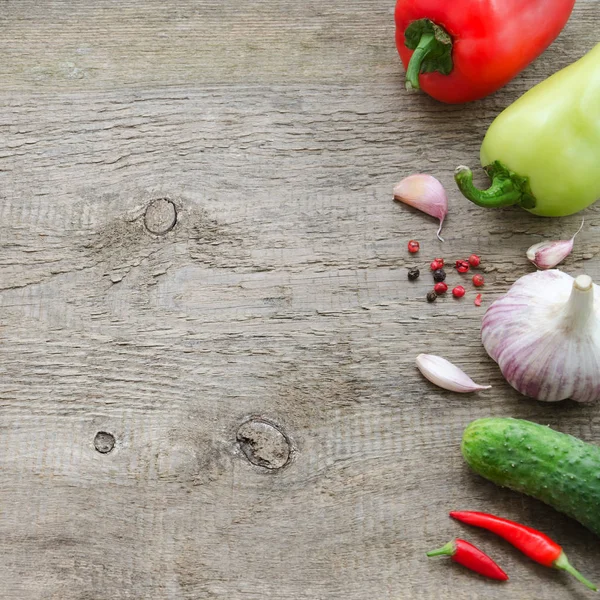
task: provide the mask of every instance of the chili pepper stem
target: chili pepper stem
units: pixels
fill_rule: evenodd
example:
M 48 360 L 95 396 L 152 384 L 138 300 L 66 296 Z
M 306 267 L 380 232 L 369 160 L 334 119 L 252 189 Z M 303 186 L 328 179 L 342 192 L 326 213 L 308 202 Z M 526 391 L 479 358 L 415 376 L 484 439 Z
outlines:
M 406 89 L 409 91 L 415 91 L 420 89 L 419 80 L 419 76 L 423 62 L 427 56 L 437 45 L 436 36 L 432 33 L 423 33 L 421 37 L 418 45 L 415 49 L 410 59 L 406 74 Z
M 491 184 L 489 188 L 485 190 L 481 190 L 475 187 L 473 183 L 473 174 L 470 168 L 463 166 L 458 166 L 455 171 L 455 180 L 461 192 L 471 201 L 478 206 L 494 208 L 519 204 L 522 200 L 522 192 L 514 183 L 512 179 L 500 176 L 494 176 Z
M 554 567 L 557 569 L 563 570 L 574 576 L 577 580 L 590 589 L 594 591 L 598 590 L 597 586 L 592 583 L 584 577 L 571 565 L 565 553 L 561 552 L 560 556 L 554 563 Z
M 456 546 L 454 541 L 450 541 L 449 543 L 440 548 L 431 551 L 426 554 L 427 557 L 444 556 L 452 556 L 456 550 Z

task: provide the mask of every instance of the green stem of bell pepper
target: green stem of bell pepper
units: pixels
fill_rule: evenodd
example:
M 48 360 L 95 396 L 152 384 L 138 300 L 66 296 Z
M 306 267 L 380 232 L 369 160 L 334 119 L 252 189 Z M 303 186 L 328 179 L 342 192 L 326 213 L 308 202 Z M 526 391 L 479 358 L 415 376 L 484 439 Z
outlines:
M 452 50 L 453 46 L 451 37 L 446 30 L 428 19 L 421 19 L 412 22 L 405 32 L 405 43 L 408 48 L 414 50 L 408 65 L 406 75 L 406 87 L 408 91 L 420 89 L 419 78 L 420 73 L 428 73 L 436 71 L 444 75 L 449 75 L 453 70 Z
M 406 88 L 408 91 L 420 89 L 419 80 L 419 76 L 423 62 L 431 50 L 437 43 L 434 34 L 423 34 L 418 45 L 414 51 L 409 63 L 406 73 Z
M 476 204 L 483 207 L 496 208 L 518 204 L 526 208 L 535 208 L 536 202 L 529 189 L 527 179 L 518 175 L 511 171 L 498 161 L 485 168 L 492 181 L 488 189 L 482 190 L 474 186 L 472 170 L 465 166 L 459 166 L 455 171 L 455 180 L 463 195 Z

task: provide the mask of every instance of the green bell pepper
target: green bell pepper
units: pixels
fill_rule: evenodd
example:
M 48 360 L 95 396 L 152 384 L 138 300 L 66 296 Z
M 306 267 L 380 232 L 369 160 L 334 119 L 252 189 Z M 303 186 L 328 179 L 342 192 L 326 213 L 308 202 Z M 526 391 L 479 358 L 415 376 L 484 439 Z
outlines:
M 517 204 L 535 215 L 555 217 L 573 214 L 587 207 L 600 198 L 600 43 L 584 57 L 550 77 L 527 92 L 498 116 L 488 130 L 481 148 L 481 163 L 493 182 L 487 190 L 480 190 L 473 185 L 473 175 L 469 167 L 459 166 L 455 172 L 455 179 L 462 193 L 475 204 L 485 207 L 499 207 Z

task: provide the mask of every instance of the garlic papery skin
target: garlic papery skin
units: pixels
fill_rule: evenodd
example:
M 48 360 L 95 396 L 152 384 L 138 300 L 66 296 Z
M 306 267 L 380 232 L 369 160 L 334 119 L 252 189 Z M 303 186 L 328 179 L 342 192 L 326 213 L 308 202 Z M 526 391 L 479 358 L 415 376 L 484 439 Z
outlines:
M 549 241 L 536 244 L 532 246 L 527 250 L 526 255 L 529 261 L 533 263 L 537 268 L 542 270 L 554 268 L 560 263 L 572 252 L 575 238 L 583 227 L 584 223 L 583 221 L 579 229 L 570 240 Z
M 570 398 L 579 402 L 592 402 L 600 399 L 600 289 L 587 274 L 575 278 L 558 270 L 546 270 L 529 274 L 519 279 L 504 296 L 491 305 L 484 316 L 481 333 L 483 345 L 491 358 L 497 362 L 506 380 L 522 394 L 542 401 L 555 402 Z
M 432 176 L 423 174 L 415 174 L 404 179 L 393 187 L 394 200 L 407 204 L 432 216 L 439 219 L 440 223 L 437 236 L 440 241 L 444 241 L 440 235 L 444 220 L 448 212 L 448 202 L 447 195 L 443 186 L 437 179 Z
M 436 385 L 447 390 L 462 393 L 467 393 L 482 390 L 490 389 L 492 386 L 483 386 L 477 384 L 460 369 L 446 359 L 435 355 L 421 354 L 416 357 L 416 363 L 418 368 L 425 378 Z

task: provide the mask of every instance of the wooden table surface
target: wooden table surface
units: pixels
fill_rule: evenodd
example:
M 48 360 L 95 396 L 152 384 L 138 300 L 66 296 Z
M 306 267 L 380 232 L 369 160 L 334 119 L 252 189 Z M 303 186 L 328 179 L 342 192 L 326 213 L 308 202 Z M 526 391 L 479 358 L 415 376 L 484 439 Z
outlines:
M 479 143 L 493 118 L 528 88 L 578 58 L 598 42 L 599 0 L 579 0 L 564 32 L 542 57 L 498 94 L 468 106 L 447 106 L 403 90 L 403 71 L 394 46 L 393 2 L 378 0 L 120 0 L 6 0 L 1 3 L 0 72 L 0 596 L 6 600 L 191 599 L 253 600 L 522 599 L 589 598 L 576 580 L 536 565 L 487 533 L 462 527 L 447 518 L 448 509 L 484 509 L 538 526 L 562 542 L 573 563 L 592 580 L 600 581 L 600 545 L 592 533 L 537 501 L 498 488 L 469 472 L 458 447 L 468 421 L 490 415 L 524 417 L 600 443 L 600 409 L 568 402 L 553 406 L 525 399 L 509 388 L 481 346 L 478 333 L 483 311 L 521 275 L 532 270 L 523 253 L 535 241 L 568 237 L 579 227 L 581 215 L 546 221 L 518 209 L 488 212 L 462 199 L 451 178 L 457 163 L 477 164 Z M 453 259 L 481 253 L 487 280 L 482 308 L 474 307 L 472 288 L 461 302 L 446 297 L 431 305 L 423 300 L 432 283 L 426 272 L 416 284 L 407 282 L 407 266 L 426 266 L 435 255 Z M 393 183 L 412 172 L 431 172 L 448 187 L 451 205 L 443 245 L 435 239 L 435 221 L 392 201 Z M 512 581 L 496 586 L 444 560 L 426 560 L 424 553 L 458 535 L 480 544 L 508 570 Z M 470 397 L 446 393 L 421 378 L 413 361 L 418 352 L 442 354 L 494 389 Z M 600 205 L 585 211 L 586 225 L 563 269 L 600 278 Z M 405 244 L 412 236 L 421 240 L 421 254 L 410 258 Z

